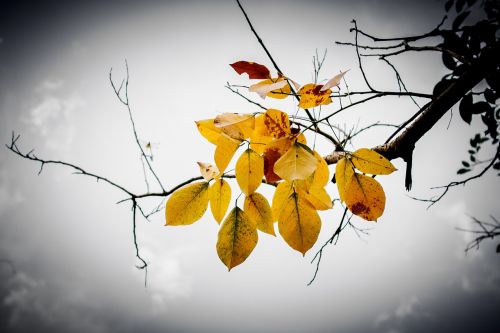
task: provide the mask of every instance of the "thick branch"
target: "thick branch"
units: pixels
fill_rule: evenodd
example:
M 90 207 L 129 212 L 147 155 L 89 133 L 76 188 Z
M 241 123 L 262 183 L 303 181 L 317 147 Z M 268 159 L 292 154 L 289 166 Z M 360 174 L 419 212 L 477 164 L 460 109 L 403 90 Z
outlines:
M 372 148 L 389 159 L 394 159 L 400 157 L 405 157 L 416 144 L 439 120 L 442 116 L 470 90 L 475 86 L 485 77 L 485 74 L 477 68 L 472 68 L 458 80 L 451 81 L 450 85 L 441 94 L 437 96 L 429 103 L 424 106 L 419 112 L 419 116 L 398 136 L 390 142 Z M 343 155 L 338 152 L 334 152 L 325 157 L 326 162 L 329 164 L 335 164 Z

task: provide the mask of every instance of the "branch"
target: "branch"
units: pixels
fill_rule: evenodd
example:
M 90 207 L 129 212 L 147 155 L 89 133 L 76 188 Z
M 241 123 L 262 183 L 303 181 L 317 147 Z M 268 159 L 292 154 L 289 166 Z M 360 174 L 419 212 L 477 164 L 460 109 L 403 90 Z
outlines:
M 427 38 L 430 37 L 437 36 L 441 35 L 443 30 L 439 30 L 444 23 L 448 16 L 444 16 L 441 22 L 437 26 L 437 27 L 430 31 L 426 33 L 420 35 L 400 37 L 386 38 L 381 38 L 370 35 L 361 30 L 356 27 L 350 29 L 350 32 L 355 31 L 366 37 L 371 39 L 375 42 L 401 41 L 409 42 Z
M 450 188 L 455 187 L 460 185 L 464 185 L 470 181 L 479 178 L 485 174 L 495 163 L 500 157 L 500 144 L 497 149 L 496 153 L 489 163 L 482 171 L 475 175 L 460 181 L 453 181 L 446 185 L 437 187 L 433 187 L 432 189 L 443 189 L 443 192 L 439 196 L 432 198 L 428 199 L 424 199 L 412 197 L 411 198 L 415 200 L 429 203 L 428 209 L 443 198 L 449 190 Z
M 261 46 L 272 63 L 274 67 L 279 74 L 284 74 L 279 67 L 267 48 L 259 35 L 256 31 L 251 21 L 239 0 L 235 0 L 237 4 L 244 16 L 251 30 Z M 317 125 L 316 120 L 312 115 L 308 109 L 304 109 L 310 120 L 312 122 L 316 131 L 318 129 Z M 287 79 L 289 85 L 292 93 L 299 102 L 301 97 L 296 93 L 294 88 Z M 340 147 L 339 143 L 333 137 L 329 137 L 330 140 L 337 148 Z
M 27 153 L 22 153 L 18 147 L 17 142 L 21 135 L 16 136 L 13 131 L 11 142 L 8 146 L 6 143 L 7 150 L 8 149 L 17 155 L 21 157 L 35 162 L 40 162 L 41 166 L 39 173 L 40 174 L 44 165 L 49 164 L 56 164 L 65 166 L 75 170 L 75 174 L 83 175 L 88 176 L 94 178 L 98 181 L 102 180 L 103 181 L 125 193 L 130 196 L 134 196 L 131 191 L 113 181 L 112 181 L 107 178 L 85 170 L 78 166 L 64 161 L 48 160 L 41 159 L 34 155 L 32 150 Z
M 127 61 L 125 59 L 126 71 L 126 78 L 122 82 L 119 88 L 117 90 L 112 77 L 112 68 L 110 69 L 109 76 L 109 80 L 112 87 L 116 95 L 120 102 L 126 106 L 131 124 L 135 140 L 141 154 L 141 159 L 144 158 L 152 175 L 153 175 L 161 189 L 164 191 L 164 188 L 159 178 L 152 167 L 142 146 L 139 141 L 139 140 L 129 101 L 128 93 L 129 77 L 129 69 Z M 124 83 L 125 85 L 125 95 L 123 98 L 120 93 Z M 146 180 L 147 186 L 149 190 L 149 185 Z
M 307 285 L 310 286 L 315 280 L 316 279 L 321 261 L 324 248 L 335 241 L 335 245 L 336 243 L 336 239 L 338 240 L 339 236 L 343 229 L 347 226 L 351 219 L 352 215 L 348 218 L 347 223 L 344 224 L 344 221 L 347 215 L 348 210 L 349 209 L 345 208 L 339 225 L 338 227 L 332 235 L 321 247 L 317 252 L 311 261 L 312 264 L 315 260 L 316 262 L 316 266 L 315 271 L 312 278 L 308 283 Z
M 486 73 L 478 66 L 471 66 L 469 71 L 465 73 L 459 79 L 451 81 L 446 89 L 418 111 L 413 121 L 405 128 L 403 132 L 389 142 L 372 148 L 390 160 L 401 157 L 404 158 L 413 148 L 416 144 L 437 122 L 440 118 L 470 90 L 480 82 L 485 77 Z M 333 152 L 325 157 L 327 164 L 335 164 L 342 156 L 337 152 Z M 377 97 L 382 97 L 379 93 L 346 107 L 344 109 Z M 328 118 L 341 111 L 340 110 L 324 118 Z
M 474 217 L 471 217 L 473 221 L 480 229 L 468 229 L 456 228 L 457 230 L 465 232 L 472 233 L 478 235 L 476 238 L 469 242 L 465 250 L 465 253 L 468 253 L 471 249 L 476 248 L 477 251 L 481 242 L 487 239 L 493 239 L 498 236 L 500 236 L 500 222 L 492 216 L 490 216 L 494 223 L 483 222 Z

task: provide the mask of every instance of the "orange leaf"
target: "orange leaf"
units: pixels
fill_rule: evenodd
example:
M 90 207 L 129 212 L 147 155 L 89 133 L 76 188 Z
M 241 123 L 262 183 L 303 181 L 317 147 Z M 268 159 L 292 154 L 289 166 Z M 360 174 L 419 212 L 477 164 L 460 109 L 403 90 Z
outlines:
M 290 124 L 288 115 L 284 112 L 274 109 L 268 109 L 264 115 L 264 124 L 267 128 L 270 135 L 276 139 L 282 138 L 291 134 Z
M 278 181 L 282 179 L 274 172 L 274 166 L 277 160 L 280 159 L 283 154 L 285 154 L 290 147 L 292 143 L 291 139 L 285 138 L 281 138 L 283 139 L 276 140 L 268 144 L 265 149 L 263 154 L 264 162 L 264 174 L 267 182 L 272 183 Z
M 250 79 L 266 79 L 270 78 L 270 72 L 268 68 L 263 65 L 257 63 L 244 61 L 239 61 L 229 65 L 239 74 L 247 73 Z
M 329 95 L 333 92 L 329 89 L 325 90 L 326 91 L 321 91 L 323 85 L 316 85 L 311 83 L 305 85 L 300 89 L 298 93 L 300 96 L 299 108 L 300 107 L 304 109 L 311 108 L 321 105 L 329 105 L 332 101 Z

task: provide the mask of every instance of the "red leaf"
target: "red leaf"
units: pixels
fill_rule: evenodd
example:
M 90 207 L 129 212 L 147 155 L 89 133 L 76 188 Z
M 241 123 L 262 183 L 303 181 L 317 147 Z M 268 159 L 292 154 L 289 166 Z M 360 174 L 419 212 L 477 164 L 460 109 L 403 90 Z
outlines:
M 270 72 L 268 68 L 263 65 L 257 63 L 244 61 L 239 61 L 229 65 L 239 74 L 247 73 L 250 79 L 266 79 L 270 78 Z

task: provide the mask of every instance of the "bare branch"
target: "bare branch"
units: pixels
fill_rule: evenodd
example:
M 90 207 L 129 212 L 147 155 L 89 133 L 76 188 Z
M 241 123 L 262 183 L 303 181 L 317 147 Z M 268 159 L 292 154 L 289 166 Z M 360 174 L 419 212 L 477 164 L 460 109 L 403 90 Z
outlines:
M 75 174 L 85 175 L 96 179 L 97 181 L 101 180 L 118 189 L 124 192 L 130 196 L 133 196 L 132 192 L 128 190 L 124 187 L 109 179 L 91 172 L 88 172 L 82 168 L 76 165 L 62 161 L 50 160 L 44 160 L 39 158 L 33 154 L 33 150 L 28 153 L 22 153 L 17 145 L 17 140 L 21 137 L 18 134 L 11 142 L 10 145 L 5 145 L 8 149 L 17 155 L 21 157 L 32 161 L 41 163 L 41 165 L 50 164 L 56 164 L 65 166 L 75 170 Z M 11 136 L 14 138 L 14 132 Z
M 484 240 L 489 239 L 493 239 L 498 236 L 500 236 L 500 225 L 499 221 L 492 216 L 489 217 L 493 220 L 493 223 L 483 222 L 474 217 L 470 217 L 472 218 L 474 224 L 480 229 L 471 229 L 455 228 L 457 230 L 478 235 L 478 236 L 468 243 L 467 247 L 465 249 L 465 253 L 467 253 L 474 248 L 478 250 L 480 245 Z
M 233 86 L 229 84 L 231 83 L 227 82 L 225 87 L 231 91 L 244 99 L 248 102 L 255 105 L 264 110 L 266 110 L 268 109 L 259 103 L 252 100 L 248 98 L 242 94 L 236 89 L 233 89 L 234 86 Z
M 152 175 L 153 175 L 161 189 L 164 191 L 164 188 L 160 180 L 149 161 L 145 152 L 139 140 L 137 132 L 130 105 L 128 93 L 129 77 L 129 69 L 127 61 L 125 60 L 126 69 L 125 88 L 125 97 L 122 97 L 120 94 L 123 84 L 123 80 L 119 89 L 117 90 L 114 84 L 112 77 L 112 68 L 110 69 L 109 76 L 109 80 L 114 91 L 116 95 L 120 102 L 126 106 L 131 124 L 135 140 L 141 154 L 141 157 L 143 157 Z M 147 187 L 149 188 L 149 185 L 146 180 Z
M 435 197 L 427 199 L 412 197 L 411 198 L 415 200 L 429 203 L 429 206 L 426 208 L 429 208 L 442 199 L 447 193 L 451 188 L 461 185 L 464 185 L 470 181 L 479 178 L 485 174 L 495 163 L 500 157 L 500 144 L 497 149 L 496 153 L 487 166 L 480 172 L 473 176 L 471 176 L 463 180 L 459 181 L 453 181 L 446 185 L 437 187 L 433 187 L 432 189 L 442 189 L 443 191 L 441 194 Z

